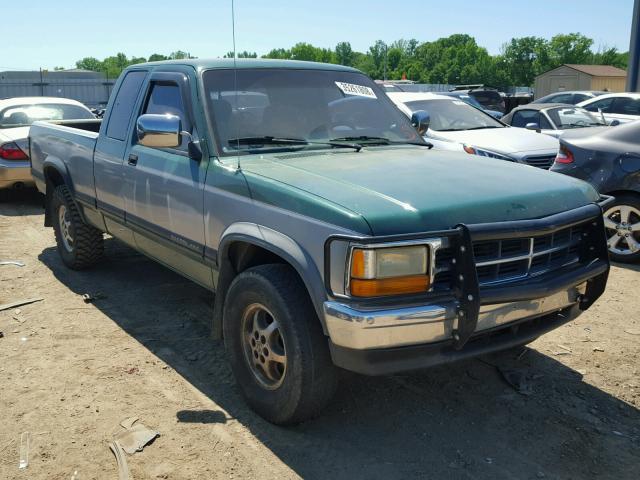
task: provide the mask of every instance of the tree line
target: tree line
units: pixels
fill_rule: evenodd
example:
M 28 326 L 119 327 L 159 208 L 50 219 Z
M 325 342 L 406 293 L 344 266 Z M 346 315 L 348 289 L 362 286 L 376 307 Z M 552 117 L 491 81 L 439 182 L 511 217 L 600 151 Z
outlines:
M 458 34 L 422 43 L 415 39 L 395 41 L 388 44 L 379 39 L 365 52 L 354 51 L 349 42 L 339 42 L 334 49 L 317 47 L 301 41 L 290 48 L 275 48 L 261 58 L 286 59 L 332 63 L 355 67 L 375 79 L 408 79 L 423 83 L 465 84 L 478 83 L 499 86 L 532 86 L 537 75 L 566 63 L 611 65 L 623 68 L 627 68 L 629 53 L 619 51 L 614 47 L 601 47 L 595 50 L 593 40 L 579 33 L 558 34 L 549 40 L 533 36 L 514 38 L 503 45 L 499 54 L 491 55 L 470 35 Z M 122 53 L 100 60 L 93 57 L 88 57 L 76 62 L 76 67 L 105 73 L 110 79 L 118 76 L 123 69 L 132 64 L 171 59 L 192 58 L 186 51 L 176 51 L 169 55 L 153 54 L 149 58 L 129 57 Z M 255 52 L 244 51 L 236 53 L 238 58 L 258 58 Z M 223 56 L 231 59 L 234 52 L 229 52 Z

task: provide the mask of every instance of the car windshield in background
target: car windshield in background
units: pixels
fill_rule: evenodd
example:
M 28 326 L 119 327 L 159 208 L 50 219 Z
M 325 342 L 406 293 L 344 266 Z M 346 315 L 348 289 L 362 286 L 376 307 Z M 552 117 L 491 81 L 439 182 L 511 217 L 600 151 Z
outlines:
M 14 128 L 28 126 L 37 121 L 52 121 L 75 120 L 95 119 L 95 116 L 89 111 L 76 105 L 62 104 L 30 104 L 28 105 L 18 105 L 9 107 L 0 112 L 0 128 Z
M 587 111 L 581 108 L 562 108 L 549 109 L 547 112 L 549 116 L 558 129 L 565 129 L 586 127 L 595 126 L 603 126 L 607 124 L 601 119 L 591 114 Z
M 279 149 L 334 148 L 342 146 L 417 143 L 426 145 L 406 118 L 391 102 L 383 91 L 367 77 L 359 73 L 315 70 L 253 69 L 239 69 L 237 73 L 237 88 L 234 70 L 210 70 L 203 74 L 207 103 L 207 112 L 216 131 L 216 137 L 223 153 L 230 154 Z
M 429 113 L 430 117 L 429 129 L 436 131 L 451 131 L 474 130 L 493 128 L 504 128 L 503 124 L 499 122 L 489 115 L 469 105 L 461 100 L 423 100 L 407 102 L 406 104 L 412 112 L 423 110 Z
M 485 108 L 473 97 L 468 95 L 460 95 L 459 98 L 466 103 L 477 108 L 481 109 Z

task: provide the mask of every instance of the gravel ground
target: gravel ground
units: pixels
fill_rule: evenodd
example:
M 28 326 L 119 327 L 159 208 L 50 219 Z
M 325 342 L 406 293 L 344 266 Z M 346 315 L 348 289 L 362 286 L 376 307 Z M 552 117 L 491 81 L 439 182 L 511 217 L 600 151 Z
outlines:
M 26 266 L 0 265 L 0 304 L 38 296 L 43 301 L 0 312 L 0 415 L 0 479 L 117 479 L 116 460 L 107 446 L 124 418 L 135 416 L 161 435 L 141 452 L 127 457 L 133 478 L 168 479 L 224 478 L 323 478 L 578 479 L 592 478 L 635 479 L 640 478 L 640 347 L 640 268 L 620 265 L 613 267 L 607 291 L 592 309 L 573 322 L 537 340 L 531 347 L 407 375 L 373 378 L 344 373 L 337 396 L 322 417 L 293 428 L 279 428 L 266 423 L 249 410 L 237 393 L 221 344 L 208 338 L 207 320 L 211 317 L 211 294 L 113 240 L 106 240 L 106 259 L 91 271 L 73 272 L 63 266 L 56 252 L 52 229 L 45 229 L 38 196 L 28 192 L 7 197 L 0 205 L 0 260 L 21 260 Z M 18 469 L 21 433 L 30 432 L 29 466 Z M 523 382 L 519 393 L 505 381 L 500 371 L 510 371 Z M 81 297 L 88 292 L 97 299 L 87 305 Z

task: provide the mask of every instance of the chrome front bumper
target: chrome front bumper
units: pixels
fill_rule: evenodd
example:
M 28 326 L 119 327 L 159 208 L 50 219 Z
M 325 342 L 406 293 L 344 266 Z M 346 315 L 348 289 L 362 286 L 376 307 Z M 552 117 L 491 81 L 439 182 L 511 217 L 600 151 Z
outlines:
M 451 339 L 456 314 L 456 306 L 454 302 L 437 305 L 428 305 L 393 309 L 373 310 L 357 310 L 339 302 L 327 301 L 324 304 L 324 313 L 327 329 L 333 344 L 343 347 L 362 350 L 367 349 L 396 347 L 432 343 Z M 476 332 L 490 329 L 520 320 L 530 319 L 558 311 L 578 303 L 578 297 L 584 293 L 586 285 L 582 284 L 553 294 L 549 296 L 531 300 L 480 306 Z
M 10 161 L 0 160 L 0 188 L 5 188 L 10 187 L 17 183 L 23 183 L 26 185 L 30 185 L 34 184 L 29 161 Z

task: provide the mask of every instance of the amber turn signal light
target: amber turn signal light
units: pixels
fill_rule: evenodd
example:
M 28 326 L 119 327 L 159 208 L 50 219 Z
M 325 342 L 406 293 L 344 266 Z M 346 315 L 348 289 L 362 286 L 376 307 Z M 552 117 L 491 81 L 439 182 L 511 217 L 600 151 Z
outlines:
M 351 295 L 359 297 L 373 297 L 391 295 L 419 293 L 428 291 L 430 284 L 430 280 L 429 276 L 423 275 L 414 275 L 409 276 L 379 279 L 361 279 L 351 278 L 350 291 Z

